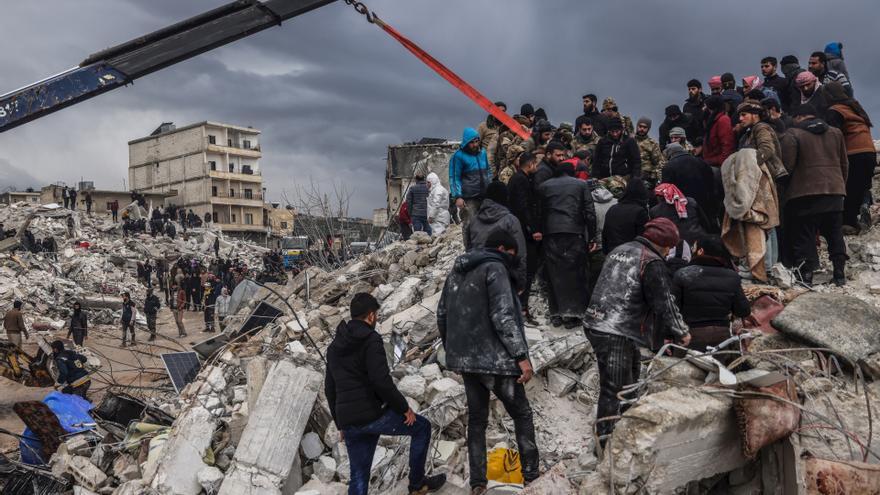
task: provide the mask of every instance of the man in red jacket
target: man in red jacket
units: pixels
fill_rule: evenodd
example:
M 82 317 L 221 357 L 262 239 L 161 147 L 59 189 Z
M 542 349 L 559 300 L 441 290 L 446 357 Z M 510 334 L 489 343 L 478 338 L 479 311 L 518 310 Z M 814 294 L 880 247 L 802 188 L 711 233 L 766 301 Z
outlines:
M 720 95 L 711 95 L 705 102 L 707 111 L 706 132 L 702 151 L 704 161 L 719 168 L 726 158 L 735 151 L 735 142 L 731 119 L 725 112 L 724 101 Z

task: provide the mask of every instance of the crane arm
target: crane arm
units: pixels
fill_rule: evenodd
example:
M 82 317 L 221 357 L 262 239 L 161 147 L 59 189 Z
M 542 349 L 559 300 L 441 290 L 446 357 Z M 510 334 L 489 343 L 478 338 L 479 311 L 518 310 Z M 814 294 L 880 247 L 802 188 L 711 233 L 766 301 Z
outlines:
M 136 79 L 208 51 L 280 24 L 284 21 L 331 3 L 336 0 L 237 0 L 230 3 L 146 35 L 91 55 L 75 67 L 56 75 L 0 96 L 0 133 L 129 83 Z

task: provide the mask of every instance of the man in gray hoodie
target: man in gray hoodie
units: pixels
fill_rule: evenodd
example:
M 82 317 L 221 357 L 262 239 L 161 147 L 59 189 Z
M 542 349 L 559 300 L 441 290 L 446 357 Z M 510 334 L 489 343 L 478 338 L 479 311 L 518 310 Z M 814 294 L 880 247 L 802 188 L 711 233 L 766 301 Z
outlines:
M 494 181 L 487 187 L 486 196 L 477 213 L 463 233 L 464 246 L 467 251 L 485 247 L 487 240 L 494 231 L 499 230 L 507 232 L 517 243 L 517 251 L 514 264 L 511 268 L 517 291 L 525 290 L 526 283 L 526 244 L 520 221 L 508 208 L 508 190 L 506 185 L 499 181 Z

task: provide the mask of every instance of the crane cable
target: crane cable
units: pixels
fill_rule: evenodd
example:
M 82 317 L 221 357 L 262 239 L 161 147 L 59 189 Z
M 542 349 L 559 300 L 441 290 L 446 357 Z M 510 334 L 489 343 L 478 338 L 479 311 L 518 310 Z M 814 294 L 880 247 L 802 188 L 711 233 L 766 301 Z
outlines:
M 392 27 L 383 21 L 362 2 L 355 0 L 344 0 L 346 4 L 351 6 L 360 14 L 364 16 L 369 23 L 377 25 L 433 70 L 482 108 L 496 118 L 509 129 L 524 139 L 530 139 L 529 131 L 491 101 L 447 67 Z

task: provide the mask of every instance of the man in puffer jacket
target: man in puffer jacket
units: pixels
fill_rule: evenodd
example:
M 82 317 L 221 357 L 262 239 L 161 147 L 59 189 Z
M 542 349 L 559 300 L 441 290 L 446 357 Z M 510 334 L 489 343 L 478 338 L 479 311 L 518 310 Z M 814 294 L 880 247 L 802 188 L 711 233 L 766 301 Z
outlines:
M 431 231 L 433 235 L 440 235 L 444 233 L 450 222 L 449 205 L 449 193 L 441 183 L 439 178 L 436 173 L 430 172 L 427 177 L 427 183 L 429 188 L 428 205 L 428 220 Z
M 438 329 L 446 351 L 447 369 L 462 374 L 468 405 L 467 440 L 471 493 L 484 493 L 487 485 L 486 438 L 491 392 L 501 401 L 513 420 L 518 449 L 521 455 L 523 477 L 527 483 L 539 477 L 539 458 L 532 413 L 524 386 L 531 378 L 532 371 L 519 300 L 510 279 L 510 270 L 519 245 L 508 232 L 497 230 L 486 240 L 487 247 L 470 251 L 456 259 L 452 272 L 446 280 L 437 310 Z
M 510 234 L 517 241 L 517 253 L 514 264 L 511 269 L 517 290 L 524 290 L 526 286 L 526 244 L 520 221 L 508 208 L 508 187 L 498 181 L 493 181 L 488 188 L 486 197 L 476 215 L 467 228 L 463 232 L 463 241 L 466 251 L 485 247 L 487 239 L 497 230 L 501 230 Z
M 373 456 L 380 435 L 410 436 L 409 492 L 422 494 L 439 489 L 445 482 L 445 475 L 425 476 L 425 466 L 431 435 L 431 424 L 426 418 L 415 414 L 392 380 L 385 354 L 382 338 L 375 330 L 380 305 L 374 297 L 365 293 L 357 293 L 350 304 L 351 321 L 339 323 L 333 342 L 328 349 L 325 382 L 325 392 L 332 417 L 343 437 L 349 455 L 351 479 L 348 494 L 367 495 Z
M 415 182 L 410 185 L 407 195 L 406 201 L 410 208 L 410 213 L 412 220 L 413 232 L 423 231 L 431 235 L 432 232 L 428 222 L 428 205 L 429 187 L 425 180 L 425 176 L 421 173 L 417 173 L 414 178 Z
M 466 128 L 463 133 L 460 149 L 451 157 L 449 165 L 449 181 L 451 197 L 455 199 L 455 204 L 461 217 L 463 230 L 465 229 L 473 216 L 478 211 L 486 190 L 492 179 L 491 169 L 488 163 L 486 151 L 481 146 L 478 132 L 472 128 Z

